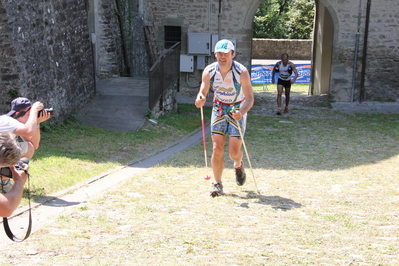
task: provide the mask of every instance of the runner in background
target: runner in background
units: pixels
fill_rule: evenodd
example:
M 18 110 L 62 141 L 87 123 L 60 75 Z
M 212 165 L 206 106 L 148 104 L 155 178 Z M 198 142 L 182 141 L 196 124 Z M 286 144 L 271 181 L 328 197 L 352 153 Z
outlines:
M 275 73 L 279 73 L 278 77 L 277 88 L 277 106 L 278 108 L 276 114 L 281 116 L 281 107 L 283 88 L 285 92 L 285 104 L 284 113 L 288 113 L 288 107 L 290 100 L 290 95 L 291 85 L 295 82 L 298 77 L 298 73 L 294 63 L 288 60 L 289 58 L 288 54 L 284 53 L 281 57 L 281 61 L 276 62 L 272 72 L 272 83 L 275 84 Z M 292 78 L 290 77 L 294 71 L 295 76 Z

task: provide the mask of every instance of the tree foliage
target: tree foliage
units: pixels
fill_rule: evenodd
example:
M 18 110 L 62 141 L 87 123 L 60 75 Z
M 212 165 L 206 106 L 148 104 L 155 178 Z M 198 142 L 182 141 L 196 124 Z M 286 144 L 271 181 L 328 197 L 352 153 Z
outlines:
M 267 0 L 261 4 L 255 14 L 253 32 L 253 37 L 256 38 L 285 39 L 312 39 L 315 4 L 315 0 Z

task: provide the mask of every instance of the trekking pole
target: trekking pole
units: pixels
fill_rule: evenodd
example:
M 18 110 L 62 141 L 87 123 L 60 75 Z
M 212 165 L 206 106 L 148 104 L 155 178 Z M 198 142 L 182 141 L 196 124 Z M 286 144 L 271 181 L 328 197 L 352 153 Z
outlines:
M 237 120 L 234 121 L 238 124 L 237 125 L 240 135 L 243 145 L 246 156 L 250 167 L 253 179 L 255 184 L 256 191 L 259 195 L 260 193 L 258 189 L 256 180 L 251 163 L 246 146 L 243 135 L 242 130 L 240 124 Z M 233 112 L 235 112 L 234 109 L 233 107 Z
M 206 170 L 208 168 L 207 163 L 207 159 L 206 142 L 206 137 L 205 128 L 203 112 L 203 107 L 200 107 L 201 117 L 202 135 L 203 141 L 204 157 Z M 210 175 L 206 175 L 204 178 L 205 180 L 209 180 L 211 177 Z M 202 99 L 202 97 L 199 98 Z
M 206 138 L 205 129 L 203 113 L 203 107 L 200 108 L 201 114 L 201 119 L 202 131 L 203 145 L 204 153 L 205 165 L 207 169 L 207 160 L 206 143 Z

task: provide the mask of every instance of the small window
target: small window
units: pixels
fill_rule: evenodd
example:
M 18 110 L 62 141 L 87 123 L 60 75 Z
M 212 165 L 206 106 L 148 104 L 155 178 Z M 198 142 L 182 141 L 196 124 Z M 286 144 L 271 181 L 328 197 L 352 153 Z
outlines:
M 166 49 L 170 48 L 171 47 L 175 44 L 179 42 L 181 42 L 181 27 L 179 26 L 164 26 L 164 39 L 165 43 L 164 45 Z

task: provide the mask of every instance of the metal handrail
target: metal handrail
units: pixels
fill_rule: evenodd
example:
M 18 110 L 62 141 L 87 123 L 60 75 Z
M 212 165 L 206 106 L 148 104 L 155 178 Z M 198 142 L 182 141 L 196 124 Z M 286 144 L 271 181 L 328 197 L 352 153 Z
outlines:
M 166 91 L 179 79 L 180 75 L 180 42 L 178 42 L 161 54 L 154 63 L 151 67 L 149 71 L 149 109 L 152 110 L 159 101 L 160 106 L 163 106 L 163 96 Z

